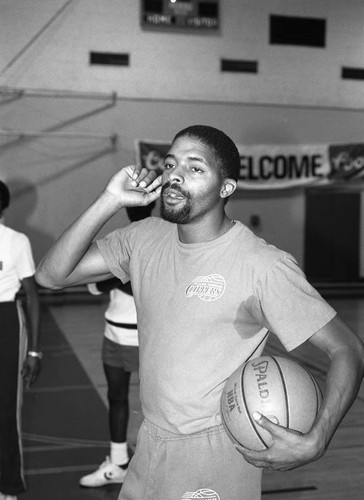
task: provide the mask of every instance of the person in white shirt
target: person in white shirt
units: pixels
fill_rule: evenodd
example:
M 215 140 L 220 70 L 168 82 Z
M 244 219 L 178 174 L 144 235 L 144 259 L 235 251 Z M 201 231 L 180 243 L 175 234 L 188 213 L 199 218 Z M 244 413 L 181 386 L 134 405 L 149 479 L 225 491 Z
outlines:
M 4 214 L 10 203 L 10 193 L 6 184 L 0 180 L 0 316 L 1 320 L 0 335 L 0 487 L 0 500 L 15 500 L 26 488 L 22 465 L 21 435 L 20 431 L 22 384 L 22 376 L 26 387 L 30 387 L 36 380 L 40 371 L 40 362 L 42 355 L 39 349 L 39 336 L 40 314 L 39 301 L 36 282 L 34 278 L 35 268 L 30 242 L 27 236 L 8 227 L 4 223 Z M 19 293 L 22 288 L 25 294 L 25 308 L 19 297 Z

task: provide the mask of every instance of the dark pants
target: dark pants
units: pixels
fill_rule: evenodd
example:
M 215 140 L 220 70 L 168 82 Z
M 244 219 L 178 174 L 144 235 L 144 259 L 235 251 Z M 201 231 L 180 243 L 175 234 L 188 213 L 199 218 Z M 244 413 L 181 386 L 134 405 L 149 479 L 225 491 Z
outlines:
M 23 322 L 20 320 L 16 302 L 0 302 L 0 492 L 9 495 L 16 495 L 25 491 L 25 486 L 22 465 L 20 419 L 21 397 L 21 369 L 20 362 Z

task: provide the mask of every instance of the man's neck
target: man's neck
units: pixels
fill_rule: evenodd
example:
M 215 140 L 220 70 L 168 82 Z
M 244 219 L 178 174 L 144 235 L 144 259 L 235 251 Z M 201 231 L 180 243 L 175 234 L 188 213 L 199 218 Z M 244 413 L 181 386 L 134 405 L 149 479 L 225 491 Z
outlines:
M 232 221 L 224 214 L 219 220 L 209 221 L 204 220 L 193 222 L 186 224 L 178 224 L 178 234 L 180 242 L 187 244 L 199 243 L 211 241 L 218 238 L 227 232 L 232 226 Z

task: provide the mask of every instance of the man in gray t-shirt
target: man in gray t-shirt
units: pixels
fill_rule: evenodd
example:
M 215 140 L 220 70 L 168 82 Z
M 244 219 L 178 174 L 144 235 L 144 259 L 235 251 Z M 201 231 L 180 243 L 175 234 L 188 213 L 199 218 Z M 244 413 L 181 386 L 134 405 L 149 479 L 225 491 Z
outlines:
M 364 347 L 360 340 L 310 286 L 291 257 L 259 240 L 243 225 L 230 220 L 225 211 L 225 203 L 235 191 L 240 168 L 239 154 L 233 141 L 222 132 L 212 127 L 197 125 L 183 130 L 176 135 L 166 156 L 163 176 L 129 165 L 115 174 L 95 201 L 62 235 L 40 264 L 37 273 L 39 284 L 54 289 L 102 280 L 116 275 L 123 281 L 131 280 L 137 307 L 140 336 L 141 391 L 145 421 L 140 430 L 137 447 L 118 500 L 172 500 L 196 498 L 259 500 L 262 469 L 289 470 L 319 458 L 324 454 L 337 427 L 356 397 L 364 372 Z M 264 451 L 255 451 L 231 444 L 219 420 L 218 403 L 224 380 L 250 355 L 260 355 L 268 330 L 279 336 L 288 350 L 307 340 L 326 353 L 330 361 L 322 407 L 310 432 L 304 435 L 275 424 L 259 414 L 255 421 L 272 435 L 272 445 Z M 161 220 L 149 219 L 96 243 L 94 239 L 107 220 L 122 208 L 150 204 L 161 196 Z

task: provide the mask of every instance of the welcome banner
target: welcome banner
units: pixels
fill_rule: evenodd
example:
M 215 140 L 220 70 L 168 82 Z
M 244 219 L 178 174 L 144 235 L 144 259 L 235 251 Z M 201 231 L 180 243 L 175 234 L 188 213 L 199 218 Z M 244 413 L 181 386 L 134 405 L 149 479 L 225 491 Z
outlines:
M 325 144 L 309 145 L 276 145 L 267 144 L 259 145 L 238 146 L 241 164 L 240 173 L 238 183 L 238 189 L 282 189 L 323 184 L 335 184 L 339 182 L 357 182 L 364 179 L 364 144 L 329 145 Z M 170 147 L 167 142 L 136 140 L 136 158 L 138 163 L 149 169 L 162 168 L 164 158 Z

